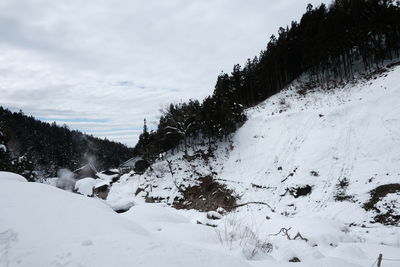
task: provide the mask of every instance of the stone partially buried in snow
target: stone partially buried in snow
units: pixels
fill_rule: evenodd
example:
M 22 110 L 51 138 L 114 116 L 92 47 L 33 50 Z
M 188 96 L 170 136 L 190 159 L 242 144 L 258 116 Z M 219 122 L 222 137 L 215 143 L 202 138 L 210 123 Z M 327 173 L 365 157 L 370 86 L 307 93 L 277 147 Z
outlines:
M 215 211 L 210 211 L 206 213 L 208 214 L 207 215 L 206 217 L 211 220 L 218 220 L 222 219 L 223 216 L 219 213 Z

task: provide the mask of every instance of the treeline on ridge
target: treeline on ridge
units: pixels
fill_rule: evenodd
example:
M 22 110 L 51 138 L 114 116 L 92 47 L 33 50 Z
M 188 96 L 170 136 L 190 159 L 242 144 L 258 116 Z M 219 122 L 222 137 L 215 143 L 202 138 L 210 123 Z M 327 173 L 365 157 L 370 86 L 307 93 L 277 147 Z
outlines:
M 66 168 L 74 170 L 88 163 L 91 163 L 100 170 L 116 167 L 123 162 L 132 156 L 133 150 L 120 143 L 98 138 L 84 134 L 78 131 L 69 129 L 65 126 L 59 126 L 54 123 L 48 123 L 37 120 L 31 116 L 27 116 L 21 112 L 12 112 L 4 108 L 0 107 L 0 170 L 5 170 L 15 172 L 23 175 L 27 178 L 33 180 L 38 176 L 46 177 L 55 175 L 60 168 Z
M 302 74 L 306 74 L 311 83 L 321 85 L 330 81 L 347 81 L 352 79 L 356 73 L 373 70 L 382 65 L 385 60 L 392 60 L 399 57 L 400 39 L 400 12 L 399 3 L 392 0 L 336 0 L 328 7 L 323 4 L 314 8 L 310 3 L 299 23 L 293 21 L 289 27 L 279 29 L 278 36 L 272 35 L 266 49 L 253 59 L 248 59 L 243 68 L 237 63 L 230 74 L 221 73 L 218 77 L 214 93 L 201 103 L 192 100 L 187 103 L 171 104 L 161 117 L 156 131 L 148 132 L 146 124 L 135 148 L 135 154 L 140 155 L 150 160 L 157 158 L 160 154 L 171 149 L 182 149 L 187 153 L 188 148 L 200 137 L 208 141 L 210 148 L 212 141 L 228 137 L 245 119 L 244 108 L 255 105 L 282 90 Z
M 293 21 L 290 27 L 280 28 L 278 32 L 278 36 L 272 35 L 266 49 L 252 60 L 248 59 L 243 69 L 239 64 L 235 65 L 231 74 L 223 74 L 218 78 L 226 80 L 226 86 L 223 90 L 233 90 L 238 98 L 238 102 L 246 106 L 254 105 L 277 93 L 303 74 L 308 75 L 309 82 L 319 85 L 332 81 L 349 81 L 358 73 L 372 70 L 381 66 L 385 60 L 392 60 L 399 57 L 400 39 L 400 12 L 399 3 L 392 0 L 336 0 L 328 8 L 323 4 L 315 8 L 310 3 L 299 23 Z

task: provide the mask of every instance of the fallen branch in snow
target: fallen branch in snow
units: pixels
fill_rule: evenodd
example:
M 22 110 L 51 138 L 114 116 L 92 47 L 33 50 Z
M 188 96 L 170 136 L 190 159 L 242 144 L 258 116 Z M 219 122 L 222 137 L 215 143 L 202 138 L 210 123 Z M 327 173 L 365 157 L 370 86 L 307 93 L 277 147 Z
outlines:
M 289 237 L 288 231 L 292 230 L 291 229 L 291 227 L 287 228 L 281 228 L 279 232 L 275 234 L 270 234 L 270 236 L 276 236 L 280 234 L 281 233 L 285 236 L 290 240 L 291 240 L 290 235 Z
M 252 204 L 259 205 L 263 205 L 267 206 L 272 210 L 270 211 L 275 212 L 275 210 L 268 204 L 264 202 L 246 202 L 248 203 L 244 203 L 231 206 L 223 206 L 223 208 L 226 208 L 233 209 L 248 205 Z
M 218 181 L 229 182 L 239 184 L 243 184 L 243 182 L 241 182 L 230 180 L 217 178 L 213 180 Z
M 298 238 L 307 242 L 308 242 L 308 239 L 303 237 L 300 233 L 301 232 L 298 232 L 293 239 L 294 240 L 296 240 Z
M 296 172 L 298 168 L 297 166 L 295 169 L 286 176 L 286 178 L 284 178 L 281 182 L 281 183 L 285 182 L 288 178 L 294 176 L 294 175 Z
M 288 232 L 291 230 L 291 227 L 287 228 L 281 228 L 279 232 L 276 234 L 270 234 L 270 236 L 276 236 L 280 234 L 281 232 L 282 234 L 282 235 L 287 237 L 288 240 L 293 240 L 300 239 L 305 241 L 308 242 L 308 239 L 303 237 L 300 233 L 299 231 L 297 234 L 293 237 L 295 238 L 291 238 Z

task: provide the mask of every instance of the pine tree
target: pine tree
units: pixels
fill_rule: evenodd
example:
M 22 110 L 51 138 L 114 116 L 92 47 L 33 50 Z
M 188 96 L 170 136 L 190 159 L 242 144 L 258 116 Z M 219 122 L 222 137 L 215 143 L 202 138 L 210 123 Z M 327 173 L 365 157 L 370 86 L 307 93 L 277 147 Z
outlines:
M 9 152 L 6 145 L 8 137 L 7 139 L 7 137 L 4 130 L 4 126 L 0 123 L 0 170 L 7 171 L 12 171 L 13 167 L 12 164 L 12 160 L 10 156 Z

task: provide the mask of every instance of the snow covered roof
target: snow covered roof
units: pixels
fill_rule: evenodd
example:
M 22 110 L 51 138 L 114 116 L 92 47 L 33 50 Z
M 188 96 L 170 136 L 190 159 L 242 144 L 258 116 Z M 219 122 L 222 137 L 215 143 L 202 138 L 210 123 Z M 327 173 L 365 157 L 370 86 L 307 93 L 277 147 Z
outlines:
M 142 158 L 140 157 L 134 157 L 130 159 L 120 165 L 120 167 L 132 167 L 132 168 L 134 167 L 136 162 L 140 160 L 142 160 Z
M 76 173 L 89 168 L 91 170 L 95 173 L 97 173 L 98 172 L 95 166 L 91 163 L 87 163 L 87 164 L 73 171 L 75 173 Z
M 103 186 L 108 185 L 106 186 L 110 185 L 110 181 L 103 181 L 99 182 L 96 184 L 94 186 L 95 189 Z

